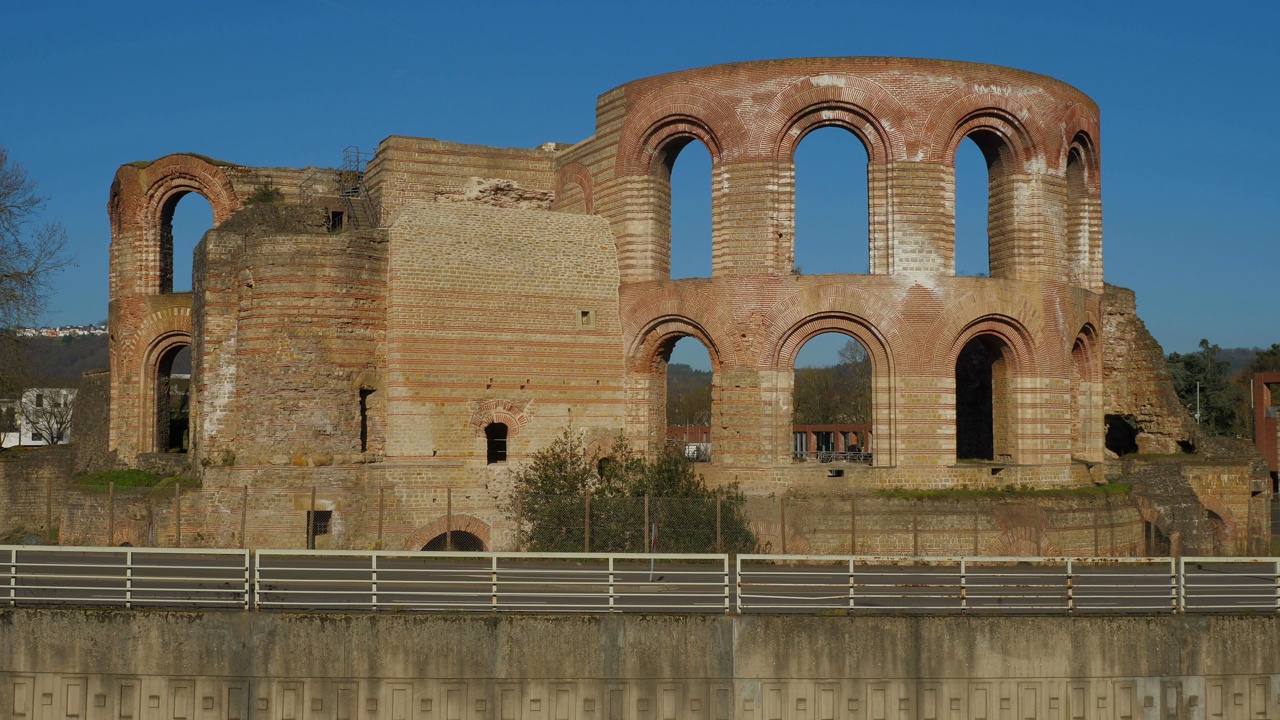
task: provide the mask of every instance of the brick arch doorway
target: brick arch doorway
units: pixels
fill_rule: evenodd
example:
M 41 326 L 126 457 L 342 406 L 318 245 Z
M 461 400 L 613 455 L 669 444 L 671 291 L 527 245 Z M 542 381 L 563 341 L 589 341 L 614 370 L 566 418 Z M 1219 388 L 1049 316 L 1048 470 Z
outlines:
M 420 548 L 421 551 L 436 552 L 450 551 L 455 552 L 484 552 L 486 548 L 484 543 L 475 535 L 469 532 L 461 530 L 456 530 L 449 533 L 441 533 L 429 541 Z
M 491 532 L 489 524 L 482 520 L 473 516 L 464 514 L 445 515 L 418 528 L 405 540 L 403 549 L 407 551 L 445 551 L 451 539 L 454 551 L 481 552 L 489 550 L 491 546 Z

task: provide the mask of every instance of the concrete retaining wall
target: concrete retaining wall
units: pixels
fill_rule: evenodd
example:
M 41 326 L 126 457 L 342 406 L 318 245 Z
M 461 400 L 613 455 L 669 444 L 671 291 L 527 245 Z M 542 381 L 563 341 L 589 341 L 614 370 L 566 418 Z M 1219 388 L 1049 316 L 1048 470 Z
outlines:
M 189 613 L 18 609 L 0 613 L 0 716 L 26 719 L 343 720 L 358 718 L 401 720 L 592 720 L 596 718 L 791 720 L 1259 720 L 1280 715 L 1280 618 L 1265 616 L 1038 618 L 994 617 L 687 617 L 683 616 L 467 617 L 441 615 L 316 615 L 234 612 Z

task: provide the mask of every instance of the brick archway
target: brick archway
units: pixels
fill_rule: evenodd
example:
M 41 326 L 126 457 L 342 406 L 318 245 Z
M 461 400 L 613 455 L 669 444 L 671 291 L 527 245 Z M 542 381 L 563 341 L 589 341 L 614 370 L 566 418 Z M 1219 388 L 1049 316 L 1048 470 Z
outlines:
M 488 426 L 494 423 L 503 423 L 508 427 L 508 439 L 518 436 L 525 425 L 529 423 L 529 418 L 524 411 L 523 405 L 504 399 L 496 399 L 483 402 L 473 413 L 469 423 L 477 437 L 485 438 L 485 431 Z
M 474 516 L 466 514 L 454 514 L 450 516 L 442 516 L 430 522 L 415 529 L 405 541 L 403 550 L 410 551 L 420 550 L 430 541 L 443 534 L 450 531 L 458 531 L 470 533 L 482 542 L 486 550 L 492 550 L 490 525 L 484 521 Z

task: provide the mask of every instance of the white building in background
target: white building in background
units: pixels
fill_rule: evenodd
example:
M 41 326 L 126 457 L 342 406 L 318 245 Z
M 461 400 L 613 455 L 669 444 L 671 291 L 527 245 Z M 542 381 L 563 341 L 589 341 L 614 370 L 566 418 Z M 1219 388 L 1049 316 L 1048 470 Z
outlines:
M 0 401 L 0 426 L 5 429 L 0 435 L 0 447 L 37 446 L 68 443 L 70 438 L 73 403 L 77 391 L 73 388 L 32 388 L 24 391 L 20 399 L 11 399 Z

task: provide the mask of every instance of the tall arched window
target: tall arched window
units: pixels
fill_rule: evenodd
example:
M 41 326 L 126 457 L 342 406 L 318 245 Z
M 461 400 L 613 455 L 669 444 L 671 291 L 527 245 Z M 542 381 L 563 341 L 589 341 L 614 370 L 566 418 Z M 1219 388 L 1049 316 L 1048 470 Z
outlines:
M 804 136 L 794 154 L 795 178 L 795 221 L 794 268 L 797 274 L 866 274 L 870 272 L 870 260 L 868 198 L 868 154 L 861 141 L 852 133 L 839 127 L 823 127 Z
M 194 250 L 204 235 L 213 225 L 213 215 L 211 207 L 207 200 L 196 192 L 178 192 L 167 198 L 161 210 L 160 243 L 160 289 L 161 293 L 176 292 L 188 292 L 192 290 L 192 272 Z
M 1013 460 L 1015 419 L 1012 395 L 1012 364 L 1009 347 L 999 338 L 992 335 L 981 335 L 969 341 L 958 355 L 955 371 L 956 460 Z
M 957 148 L 955 158 L 955 275 L 1009 277 L 1014 275 L 1016 267 L 1016 185 L 1011 180 L 1014 168 L 1012 151 L 1004 138 L 995 131 L 981 128 L 969 133 Z
M 160 358 L 156 368 L 155 389 L 155 452 L 168 452 L 187 453 L 190 445 L 189 424 L 191 397 L 191 349 L 189 345 L 180 345 L 167 350 Z
M 712 277 L 712 166 L 711 155 L 703 144 L 690 138 L 677 138 L 666 145 L 666 170 L 669 174 L 669 215 L 667 219 L 670 241 L 669 278 L 674 279 Z
M 806 341 L 796 356 L 793 369 L 792 420 L 793 457 L 800 459 L 849 460 L 871 463 L 871 434 L 873 418 L 873 370 L 870 355 L 860 341 L 839 331 L 818 334 Z
M 1068 153 L 1066 172 L 1066 189 L 1067 193 L 1065 213 L 1066 249 L 1069 281 L 1076 285 L 1086 282 L 1090 261 L 1090 234 L 1092 221 L 1088 189 L 1088 169 L 1084 151 L 1080 145 L 1074 145 Z
M 507 424 L 494 422 L 485 427 L 487 454 L 487 464 L 493 464 L 506 462 L 507 458 L 508 428 Z
M 713 385 L 713 375 L 709 351 L 697 339 L 685 337 L 675 342 L 665 363 L 665 400 L 666 438 L 669 444 L 679 445 L 686 456 L 695 461 L 710 461 L 711 448 Z

